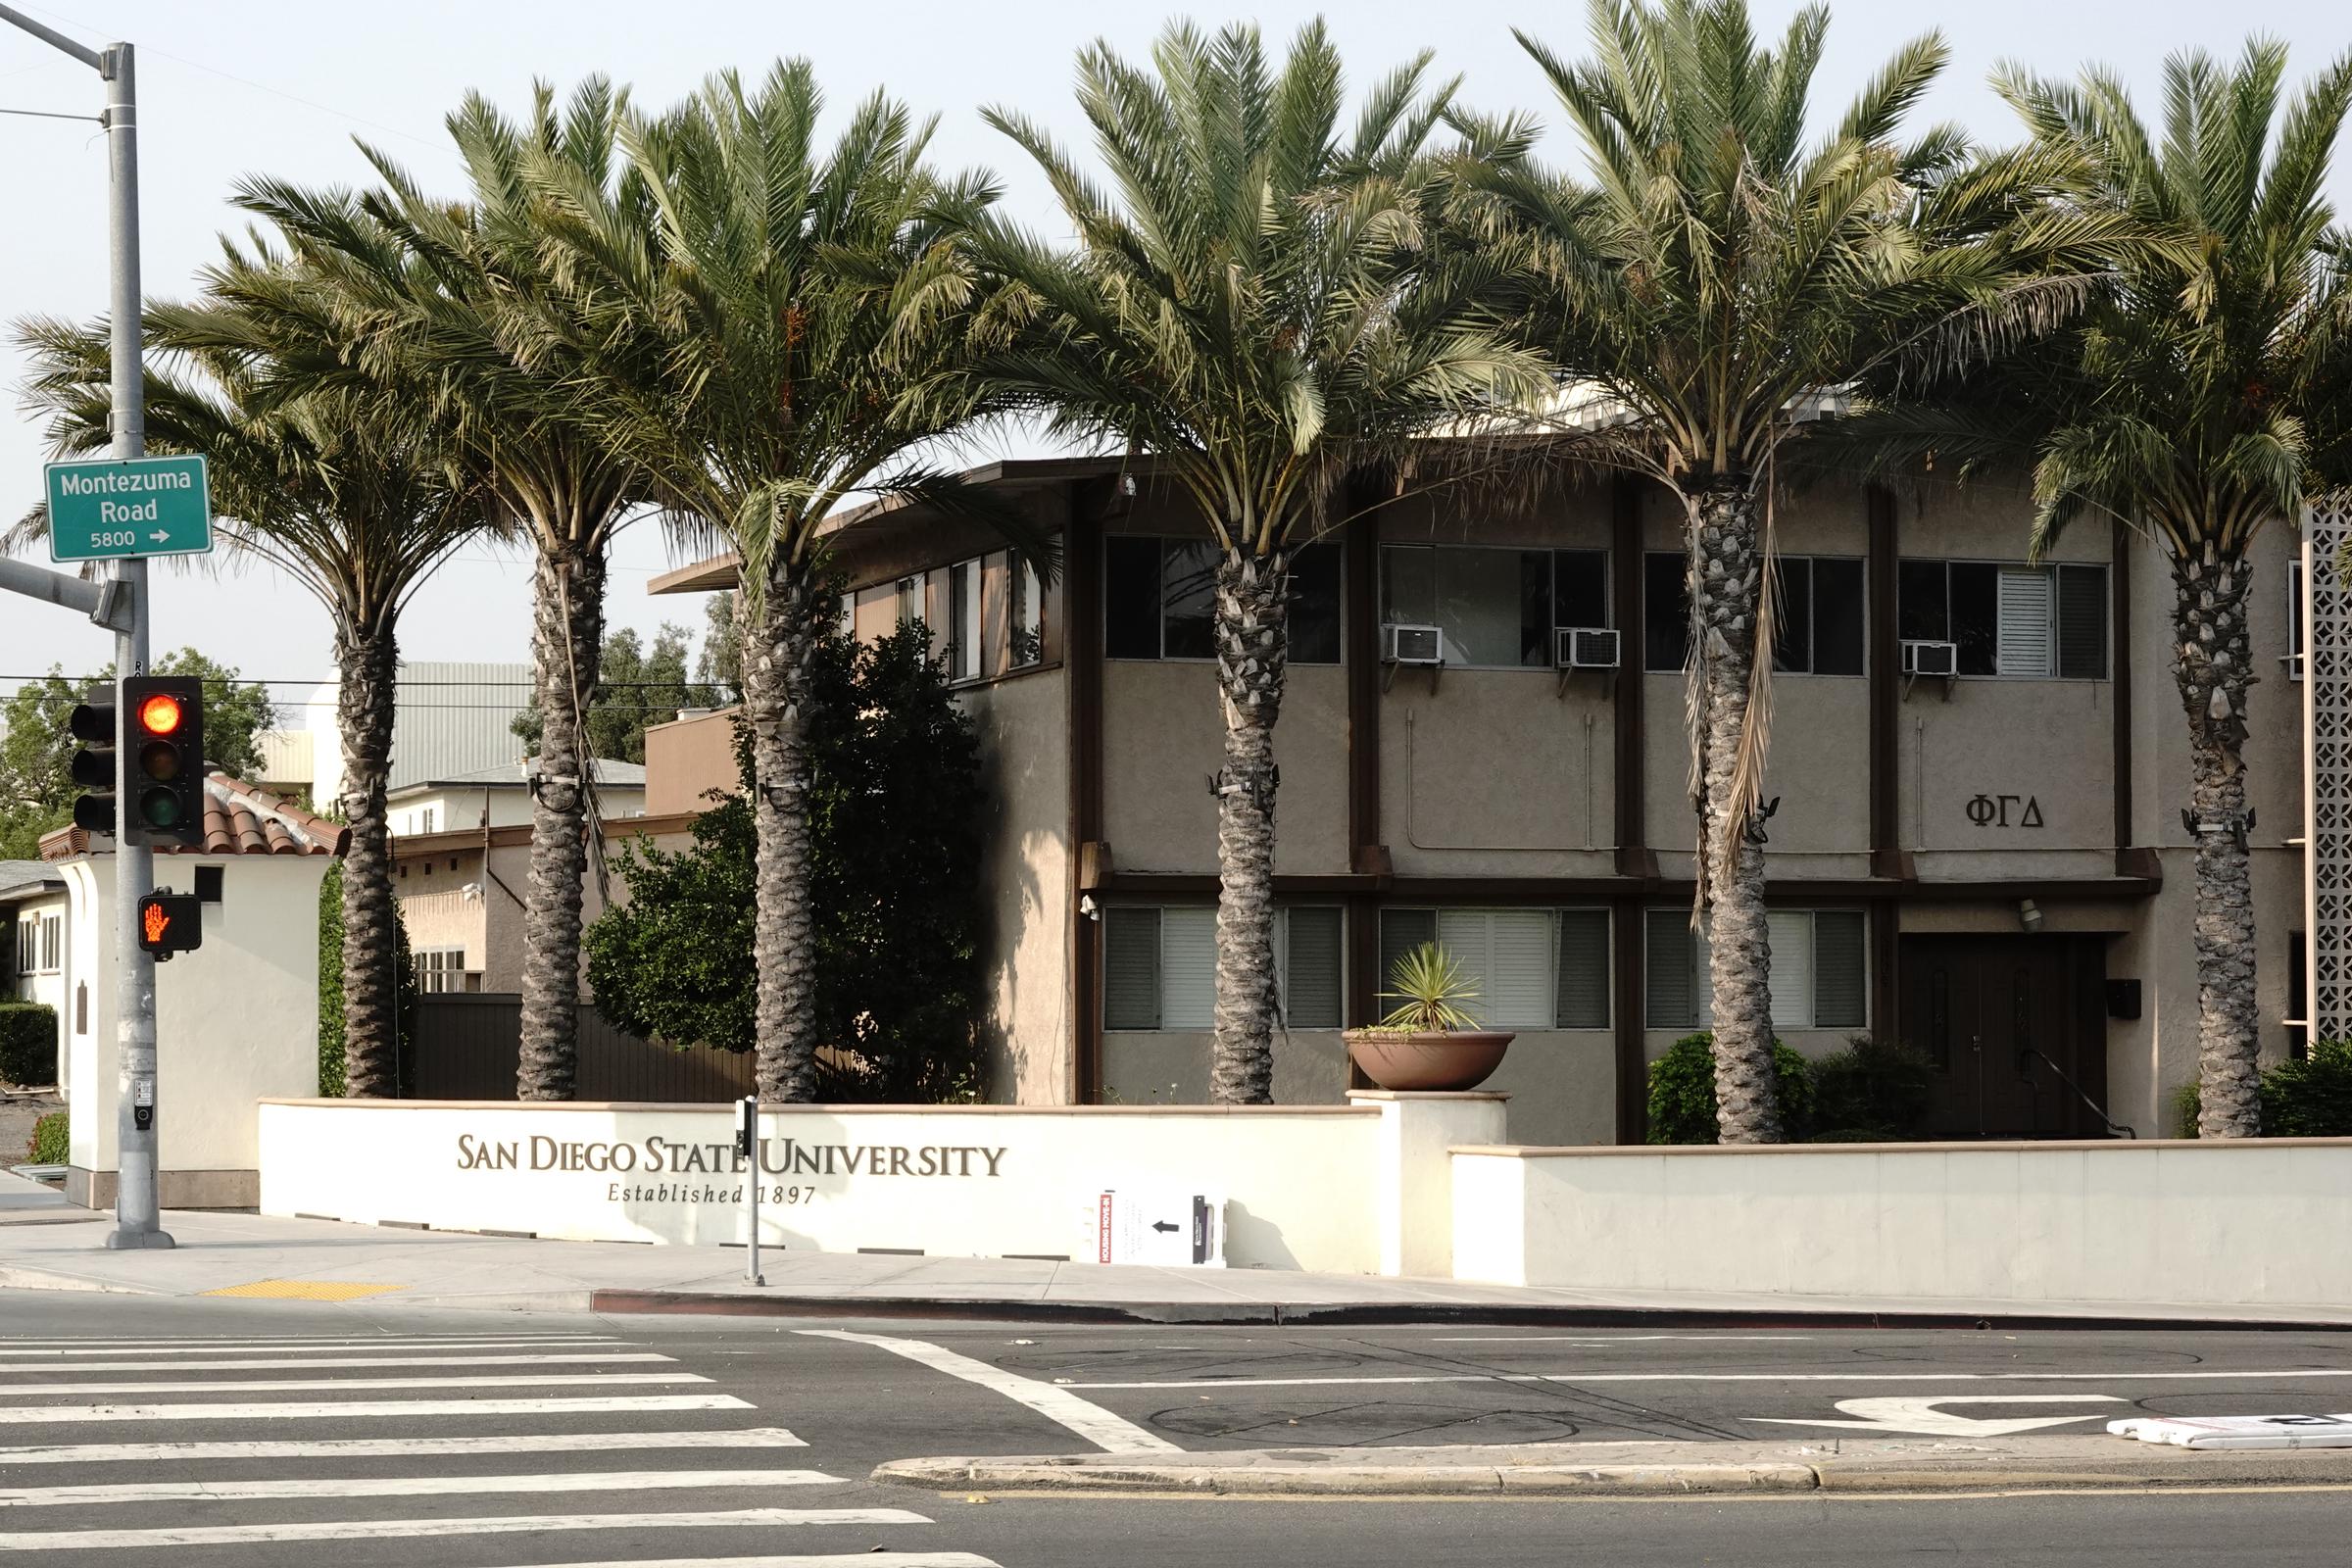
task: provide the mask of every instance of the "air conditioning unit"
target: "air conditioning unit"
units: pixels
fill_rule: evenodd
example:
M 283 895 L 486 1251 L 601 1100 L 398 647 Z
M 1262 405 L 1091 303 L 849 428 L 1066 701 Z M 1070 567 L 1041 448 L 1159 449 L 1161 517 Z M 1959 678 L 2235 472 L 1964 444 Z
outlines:
M 1383 626 L 1383 658 L 1392 664 L 1438 666 L 1444 662 L 1441 628 L 1433 625 L 1390 623 Z
M 1953 642 L 1906 640 L 1901 643 L 1901 671 L 1907 675 L 1946 677 L 1956 675 L 1957 648 Z
M 1583 669 L 1613 670 L 1620 665 L 1620 634 L 1615 629 L 1591 627 L 1564 627 L 1555 629 L 1555 666 L 1561 669 Z

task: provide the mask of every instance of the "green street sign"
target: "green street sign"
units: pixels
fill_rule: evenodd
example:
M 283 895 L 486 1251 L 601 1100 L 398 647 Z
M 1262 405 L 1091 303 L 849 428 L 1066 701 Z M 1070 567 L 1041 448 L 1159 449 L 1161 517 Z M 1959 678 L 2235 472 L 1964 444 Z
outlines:
M 58 562 L 210 553 L 213 547 L 207 466 L 201 456 L 99 460 L 48 464 L 46 470 L 51 555 Z

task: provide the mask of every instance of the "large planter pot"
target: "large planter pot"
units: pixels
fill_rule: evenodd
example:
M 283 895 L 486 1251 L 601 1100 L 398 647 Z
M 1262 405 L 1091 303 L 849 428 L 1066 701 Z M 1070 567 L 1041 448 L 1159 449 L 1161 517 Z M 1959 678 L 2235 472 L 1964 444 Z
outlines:
M 1501 1062 L 1514 1033 L 1497 1031 L 1405 1032 L 1357 1028 L 1344 1033 L 1350 1059 L 1381 1088 L 1397 1091 L 1459 1091 L 1473 1089 L 1485 1081 Z

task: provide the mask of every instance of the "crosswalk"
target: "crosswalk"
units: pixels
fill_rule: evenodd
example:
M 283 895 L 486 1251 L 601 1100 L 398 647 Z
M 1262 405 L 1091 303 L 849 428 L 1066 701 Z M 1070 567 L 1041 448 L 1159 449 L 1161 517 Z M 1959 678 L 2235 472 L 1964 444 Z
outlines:
M 804 1439 L 668 1355 L 608 1335 L 580 1332 L 195 1339 L 0 1339 L 0 1564 L 21 1553 L 65 1553 L 64 1562 L 160 1566 L 187 1548 L 245 1547 L 227 1556 L 199 1551 L 194 1563 L 313 1564 L 339 1543 L 370 1543 L 366 1562 L 553 1568 L 999 1568 L 988 1556 L 934 1547 L 938 1523 L 912 1508 L 861 1505 L 850 1478 L 824 1470 Z

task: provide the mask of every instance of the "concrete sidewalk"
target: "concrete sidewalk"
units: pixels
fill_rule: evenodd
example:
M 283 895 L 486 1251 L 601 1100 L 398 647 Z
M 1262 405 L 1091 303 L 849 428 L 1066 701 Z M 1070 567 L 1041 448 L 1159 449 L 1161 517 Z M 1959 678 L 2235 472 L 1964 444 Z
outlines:
M 1823 1492 L 1852 1494 L 2014 1492 L 2055 1490 L 2352 1485 L 2352 1449 L 2198 1451 L 2103 1435 L 1959 1441 L 1906 1439 L 1767 1444 L 1725 1442 L 1586 1443 L 1494 1446 L 1304 1448 L 898 1460 L 876 1467 L 874 1481 L 960 1492 L 1290 1496 L 1642 1495 Z
M 1895 1299 L 1658 1292 L 1605 1294 L 1274 1270 L 1162 1268 L 987 1258 L 762 1250 L 764 1289 L 746 1284 L 742 1250 L 532 1240 L 211 1212 L 167 1213 L 176 1250 L 109 1252 L 100 1246 L 113 1216 L 73 1207 L 45 1189 L 0 1171 L 0 1288 L 95 1291 L 177 1298 L 222 1294 L 455 1307 L 772 1315 L 1334 1325 L 1455 1321 L 1579 1326 L 1805 1323 L 1820 1327 L 2352 1327 L 2352 1305 L 2315 1303 L 2240 1309 L 2154 1302 Z

